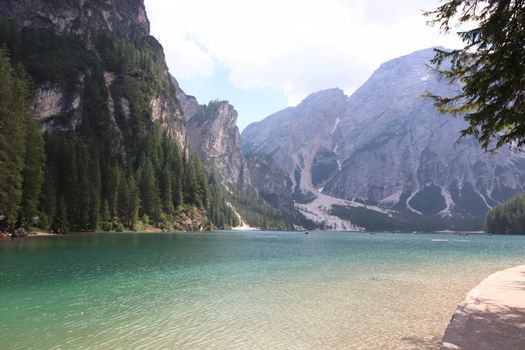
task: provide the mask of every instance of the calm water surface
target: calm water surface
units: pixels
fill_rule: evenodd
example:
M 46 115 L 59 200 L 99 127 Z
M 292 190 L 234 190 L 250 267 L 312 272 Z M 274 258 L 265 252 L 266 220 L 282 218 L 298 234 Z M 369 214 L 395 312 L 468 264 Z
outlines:
M 201 234 L 101 234 L 0 241 L 0 349 L 111 349 L 117 348 L 220 349 L 431 349 L 436 347 L 456 306 L 470 289 L 491 273 L 504 268 L 525 263 L 525 237 L 385 234 L 371 235 L 321 232 L 310 234 L 278 232 L 214 232 Z

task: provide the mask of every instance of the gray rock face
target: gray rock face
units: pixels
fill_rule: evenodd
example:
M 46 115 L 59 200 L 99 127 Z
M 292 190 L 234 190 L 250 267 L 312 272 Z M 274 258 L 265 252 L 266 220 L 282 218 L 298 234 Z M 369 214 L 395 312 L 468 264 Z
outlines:
M 44 130 L 62 129 L 64 126 L 60 123 L 55 123 L 55 116 L 66 114 L 72 112 L 72 115 L 69 121 L 69 126 L 65 127 L 66 130 L 76 130 L 80 123 L 81 119 L 80 105 L 81 97 L 79 92 L 70 93 L 66 92 L 64 87 L 58 84 L 54 84 L 47 82 L 35 88 L 33 94 L 33 103 L 32 108 L 34 115 L 40 122 Z
M 271 155 L 275 163 L 289 175 L 294 187 L 308 190 L 312 190 L 312 164 L 318 150 L 325 149 L 330 146 L 330 136 L 334 125 L 343 115 L 349 98 L 339 89 L 332 89 L 310 95 L 297 107 L 287 109 L 270 116 L 262 121 L 250 125 L 243 131 L 242 138 L 243 142 L 242 146 L 245 153 L 261 153 Z
M 150 25 L 147 17 L 145 8 L 142 0 L 129 0 L 125 1 L 113 0 L 76 0 L 60 1 L 38 0 L 5 0 L 0 7 L 0 17 L 13 19 L 21 26 L 29 26 L 41 28 L 51 28 L 60 33 L 81 35 L 85 37 L 89 36 L 92 30 L 106 29 L 112 31 L 120 38 L 128 38 L 134 35 L 144 36 L 149 34 Z
M 192 118 L 199 110 L 199 104 L 196 98 L 190 95 L 186 95 L 184 91 L 180 88 L 179 84 L 175 77 L 171 76 L 171 80 L 174 86 L 176 95 L 182 109 L 185 119 L 188 120 Z
M 197 111 L 187 122 L 187 130 L 188 140 L 191 148 L 199 154 L 207 166 L 217 170 L 222 180 L 225 184 L 240 188 L 246 187 L 250 182 L 250 178 L 244 157 L 241 151 L 240 133 L 236 124 L 238 115 L 233 106 L 226 101 L 212 101 L 206 106 L 199 106 Z
M 114 0 L 71 0 L 65 1 L 23 0 L 19 1 L 7 0 L 0 5 L 0 17 L 14 21 L 20 27 L 43 28 L 50 29 L 58 35 L 80 41 L 85 48 L 96 57 L 102 57 L 93 39 L 100 31 L 112 31 L 118 39 L 140 40 L 147 43 L 147 47 L 156 55 L 156 81 L 160 81 L 159 88 L 153 90 L 148 98 L 150 122 L 159 120 L 169 135 L 176 140 L 181 148 L 186 149 L 186 135 L 183 111 L 176 97 L 178 85 L 173 84 L 166 65 L 162 46 L 153 38 L 149 36 L 149 24 L 144 5 L 143 0 L 130 0 L 126 1 Z M 76 73 L 69 73 L 78 82 L 69 85 L 62 81 L 35 81 L 32 106 L 34 115 L 40 122 L 44 130 L 57 130 L 77 132 L 85 121 L 83 109 L 90 103 L 85 101 L 88 81 L 97 86 L 106 97 L 106 101 L 98 106 L 101 115 L 107 115 L 107 126 L 113 133 L 113 148 L 118 152 L 123 150 L 123 141 L 126 131 L 122 131 L 122 125 L 127 123 L 131 112 L 129 98 L 113 90 L 121 90 L 121 86 L 114 89 L 115 84 L 122 86 L 123 76 L 118 72 L 112 71 L 113 66 L 100 59 L 99 63 L 102 69 L 103 80 L 95 77 L 92 68 L 85 66 L 77 69 Z M 120 118 L 120 125 L 117 113 L 123 114 L 125 118 Z
M 319 192 L 328 195 L 423 217 L 481 217 L 491 207 L 524 190 L 525 168 L 525 157 L 503 149 L 494 154 L 484 154 L 475 138 L 459 139 L 459 131 L 466 127 L 466 122 L 461 118 L 439 115 L 430 101 L 421 96 L 426 91 L 443 95 L 451 94 L 456 87 L 448 85 L 438 79 L 426 66 L 433 55 L 433 49 L 427 49 L 390 61 L 382 65 L 363 86 L 348 98 L 339 90 L 327 90 L 309 96 L 297 107 L 284 110 L 246 128 L 242 135 L 244 152 L 259 152 L 271 155 L 273 159 L 303 191 Z

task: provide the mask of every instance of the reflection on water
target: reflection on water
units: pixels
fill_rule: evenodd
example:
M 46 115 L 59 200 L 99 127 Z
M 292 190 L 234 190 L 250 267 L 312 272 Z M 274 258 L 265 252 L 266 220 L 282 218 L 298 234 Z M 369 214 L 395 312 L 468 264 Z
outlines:
M 41 238 L 0 242 L 0 338 L 5 349 L 26 348 L 134 348 L 223 349 L 431 349 L 436 347 L 455 307 L 472 287 L 489 274 L 500 269 L 523 263 L 525 237 L 470 236 L 466 240 L 454 235 L 364 235 L 348 233 L 316 233 L 306 236 L 302 233 L 249 232 L 243 233 L 220 232 L 199 234 L 104 234 Z

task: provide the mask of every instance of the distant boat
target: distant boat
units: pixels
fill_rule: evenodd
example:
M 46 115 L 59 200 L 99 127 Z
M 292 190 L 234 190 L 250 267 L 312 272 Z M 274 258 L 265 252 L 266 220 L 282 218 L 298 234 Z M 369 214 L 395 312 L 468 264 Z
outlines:
M 305 231 L 304 234 L 309 234 L 309 232 L 307 231 Z

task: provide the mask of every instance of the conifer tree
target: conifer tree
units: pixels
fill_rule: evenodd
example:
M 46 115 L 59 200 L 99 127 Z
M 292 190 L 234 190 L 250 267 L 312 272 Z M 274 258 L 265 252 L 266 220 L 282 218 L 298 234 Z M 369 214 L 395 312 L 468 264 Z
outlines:
M 64 198 L 60 197 L 58 200 L 57 205 L 51 226 L 52 232 L 63 234 L 68 232 L 69 228 L 67 210 L 65 204 Z
M 107 196 L 108 207 L 111 217 L 117 217 L 119 210 L 119 200 L 118 196 L 121 182 L 123 179 L 122 171 L 119 165 L 115 164 L 116 165 L 111 166 L 108 172 L 108 180 L 106 192 Z
M 142 205 L 142 214 L 145 214 L 152 218 L 158 218 L 160 214 L 160 207 L 159 192 L 156 177 L 151 160 L 147 157 L 143 155 L 141 162 L 141 167 L 139 171 L 140 177 L 139 186 L 141 203 Z
M 30 118 L 29 95 L 29 81 L 21 66 L 13 68 L 5 49 L 0 48 L 0 173 L 0 216 L 10 224 L 14 224 L 18 218 L 23 189 L 23 173 L 24 169 L 27 143 L 27 122 Z
M 203 167 L 199 156 L 195 155 L 193 159 L 193 165 L 192 163 L 195 178 L 194 189 L 195 195 L 198 199 L 195 204 L 206 209 L 209 205 L 208 199 L 207 178 L 205 171 Z
M 139 190 L 136 184 L 135 178 L 131 175 L 123 178 L 122 179 L 119 184 L 118 197 L 118 206 L 119 214 L 118 212 L 119 219 L 124 225 L 124 226 L 129 229 L 133 230 L 138 219 L 138 215 L 140 207 L 140 201 Z
M 184 200 L 184 194 L 183 196 L 184 188 L 183 184 L 184 172 L 183 174 L 184 169 L 183 160 L 178 147 L 174 143 L 173 165 L 172 165 L 174 169 L 173 174 L 173 203 L 175 208 L 181 206 Z
M 23 189 L 20 216 L 20 222 L 28 224 L 32 222 L 32 218 L 37 216 L 43 182 L 44 182 L 44 172 L 45 158 L 44 141 L 37 122 L 31 116 L 27 121 L 26 148 L 26 156 L 23 174 Z
M 89 194 L 91 200 L 89 214 L 89 229 L 97 229 L 99 221 L 99 217 L 101 205 L 101 183 L 100 164 L 98 154 L 98 150 L 96 149 L 90 152 L 91 155 L 89 165 L 90 163 L 91 168 L 89 172 L 89 176 L 90 190 Z
M 174 210 L 173 199 L 173 182 L 174 178 L 173 173 L 169 167 L 165 166 L 162 171 L 160 177 L 160 188 L 161 192 L 162 208 L 164 212 L 168 214 L 172 214 Z
M 460 82 L 461 88 L 455 96 L 439 96 L 430 94 L 439 110 L 443 112 L 464 116 L 469 124 L 468 128 L 462 131 L 462 135 L 473 135 L 478 138 L 484 149 L 492 149 L 508 144 L 518 148 L 525 146 L 525 1 L 519 0 L 491 0 L 487 1 L 477 0 L 445 0 L 436 10 L 425 13 L 431 18 L 430 24 L 439 25 L 443 32 L 449 32 L 455 24 L 460 25 L 465 23 L 473 25 L 473 29 L 458 33 L 465 45 L 463 48 L 454 50 L 437 49 L 433 62 L 441 76 L 452 83 Z

